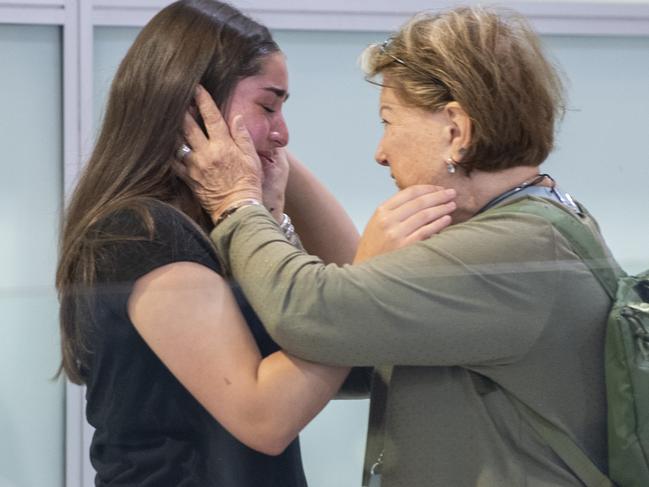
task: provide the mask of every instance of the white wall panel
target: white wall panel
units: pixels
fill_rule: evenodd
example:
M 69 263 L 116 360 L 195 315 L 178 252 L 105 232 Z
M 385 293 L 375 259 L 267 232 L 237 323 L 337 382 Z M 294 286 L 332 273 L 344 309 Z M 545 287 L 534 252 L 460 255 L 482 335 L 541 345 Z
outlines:
M 0 55 L 3 71 L 12 75 L 0 77 L 0 145 L 2 152 L 0 159 L 0 292 L 0 424 L 0 487 L 62 487 L 64 478 L 64 383 L 50 381 L 59 365 L 58 307 L 54 285 L 58 226 L 62 196 L 62 81 L 61 29 L 56 26 L 5 25 L 0 25 Z
M 437 10 L 476 2 L 412 0 L 358 0 L 354 1 L 340 0 L 300 0 L 235 0 L 231 2 L 272 28 L 296 30 L 369 31 L 385 31 L 394 30 L 414 13 L 423 10 Z M 551 34 L 608 35 L 649 35 L 649 0 L 629 2 L 594 1 L 531 1 L 523 2 L 511 0 L 498 1 L 486 0 L 481 4 L 511 7 L 526 15 L 540 33 Z M 162 0 L 94 0 L 94 22 L 98 25 L 113 25 L 132 26 L 143 25 L 160 8 L 169 2 Z

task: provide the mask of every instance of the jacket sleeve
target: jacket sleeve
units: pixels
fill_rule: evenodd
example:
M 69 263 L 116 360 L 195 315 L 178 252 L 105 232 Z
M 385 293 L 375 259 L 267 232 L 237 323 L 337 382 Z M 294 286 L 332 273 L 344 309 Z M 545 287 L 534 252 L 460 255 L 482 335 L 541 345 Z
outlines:
M 558 280 L 562 278 L 563 263 L 557 259 L 557 236 L 550 224 L 536 216 L 502 213 L 490 218 L 488 212 L 467 222 L 453 226 L 427 240 L 369 260 L 359 265 L 324 265 L 317 257 L 305 254 L 288 243 L 264 208 L 249 206 L 236 212 L 213 231 L 211 237 L 225 264 L 243 288 L 247 297 L 272 337 L 288 352 L 305 359 L 323 363 L 348 366 L 401 365 L 422 366 L 449 365 L 495 365 L 509 363 L 525 354 L 544 328 L 552 311 Z

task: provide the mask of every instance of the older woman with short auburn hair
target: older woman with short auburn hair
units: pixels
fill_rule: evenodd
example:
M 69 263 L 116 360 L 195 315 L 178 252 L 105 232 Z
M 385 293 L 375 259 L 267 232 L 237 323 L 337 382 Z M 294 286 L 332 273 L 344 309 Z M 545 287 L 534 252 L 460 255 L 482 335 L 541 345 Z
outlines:
M 361 239 L 353 266 L 328 265 L 290 246 L 266 210 L 243 200 L 261 192 L 250 180 L 260 169 L 245 132 L 233 127 L 233 140 L 220 135 L 229 131 L 210 100 L 200 100 L 199 109 L 214 121 L 210 129 L 219 137 L 206 137 L 194 123 L 185 125 L 189 144 L 195 149 L 179 168 L 217 224 L 210 236 L 230 272 L 236 277 L 272 337 L 291 353 L 308 360 L 344 366 L 375 366 L 366 461 L 366 482 L 381 476 L 382 487 L 445 486 L 582 486 L 581 473 L 564 463 L 535 428 L 526 412 L 532 410 L 565 433 L 594 465 L 606 473 L 606 412 L 603 358 L 604 329 L 611 300 L 566 238 L 536 209 L 553 209 L 601 240 L 596 223 L 583 208 L 538 169 L 553 147 L 555 123 L 563 111 L 562 85 L 556 70 L 544 55 L 538 38 L 521 16 L 475 7 L 418 15 L 385 42 L 367 48 L 362 59 L 367 75 L 381 85 L 380 114 L 385 129 L 375 155 L 377 162 L 389 168 L 400 192 L 376 210 Z M 433 201 L 431 185 L 445 187 L 453 202 Z M 240 176 L 225 186 L 219 183 L 226 168 L 236 167 Z M 413 244 L 390 252 L 395 241 Z M 439 208 L 453 208 L 450 218 Z
M 393 88 L 406 103 L 431 111 L 437 111 L 450 101 L 457 101 L 472 119 L 472 141 L 462 158 L 462 166 L 469 172 L 474 169 L 491 172 L 517 166 L 539 166 L 553 149 L 555 121 L 563 115 L 564 107 L 562 82 L 556 71 L 543 54 L 542 46 L 525 19 L 512 12 L 505 18 L 492 11 L 474 8 L 461 8 L 441 14 L 422 13 L 415 16 L 395 35 L 382 44 L 368 47 L 362 57 L 364 71 L 371 77 L 382 75 L 398 81 Z

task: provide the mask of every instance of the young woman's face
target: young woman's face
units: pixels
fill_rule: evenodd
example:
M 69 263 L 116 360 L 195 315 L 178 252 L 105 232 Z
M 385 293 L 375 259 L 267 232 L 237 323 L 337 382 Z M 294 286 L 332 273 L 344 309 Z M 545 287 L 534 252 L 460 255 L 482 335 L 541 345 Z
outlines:
M 242 79 L 235 87 L 226 112 L 226 119 L 231 115 L 239 114 L 243 116 L 244 122 L 251 136 L 258 154 L 261 159 L 273 160 L 275 149 L 287 145 L 289 138 L 288 129 L 282 113 L 283 104 L 288 97 L 288 74 L 284 55 L 280 52 L 276 52 L 265 57 L 262 63 L 262 68 L 259 74 Z

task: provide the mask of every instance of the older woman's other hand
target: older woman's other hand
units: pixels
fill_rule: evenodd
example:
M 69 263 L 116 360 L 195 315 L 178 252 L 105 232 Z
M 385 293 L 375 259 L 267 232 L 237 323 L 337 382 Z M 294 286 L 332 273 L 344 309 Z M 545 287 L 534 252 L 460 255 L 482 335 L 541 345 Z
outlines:
M 263 197 L 263 204 L 278 222 L 280 222 L 284 211 L 285 201 L 285 195 L 289 174 L 289 167 L 288 154 L 285 148 L 278 148 L 272 155 L 272 162 L 265 159 L 261 161 L 263 173 L 263 181 L 262 185 Z
M 372 257 L 400 248 L 427 238 L 439 232 L 451 223 L 451 213 L 457 208 L 454 200 L 456 193 L 454 189 L 444 189 L 438 186 L 426 185 L 413 185 L 401 191 L 378 207 L 366 227 L 362 236 L 353 263 L 359 263 Z
M 234 115 L 227 124 L 210 95 L 203 87 L 199 86 L 196 91 L 195 98 L 198 109 L 203 119 L 207 135 L 203 131 L 189 111 L 185 116 L 184 125 L 185 138 L 191 149 L 175 166 L 178 173 L 190 187 L 212 219 L 216 221 L 227 208 L 242 200 L 249 199 L 262 200 L 262 186 L 263 174 L 261 164 L 253 143 L 240 115 Z

